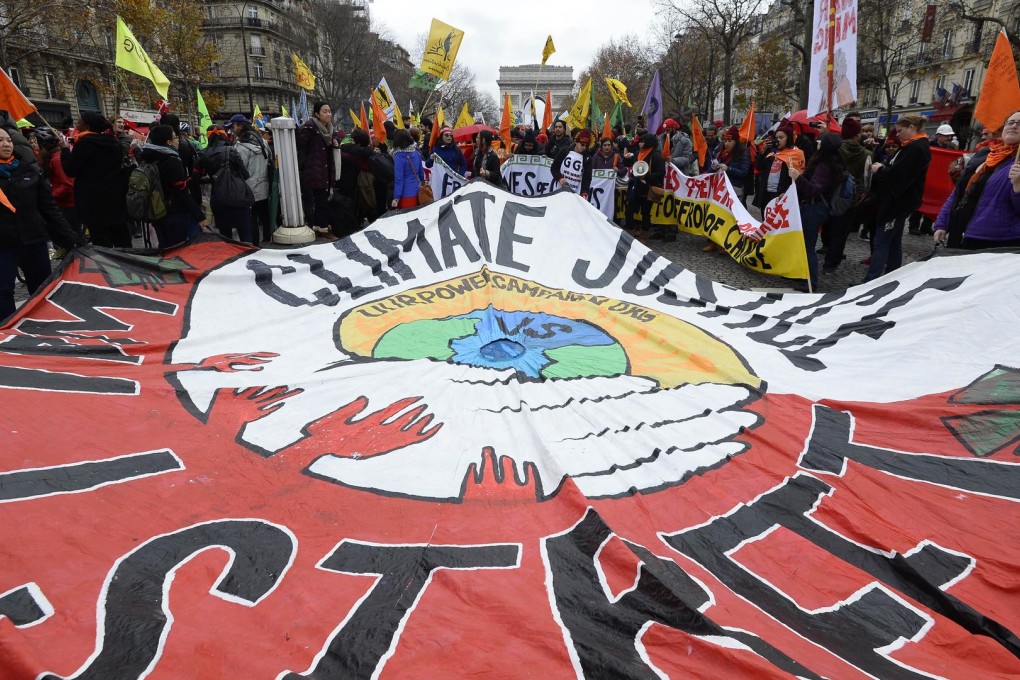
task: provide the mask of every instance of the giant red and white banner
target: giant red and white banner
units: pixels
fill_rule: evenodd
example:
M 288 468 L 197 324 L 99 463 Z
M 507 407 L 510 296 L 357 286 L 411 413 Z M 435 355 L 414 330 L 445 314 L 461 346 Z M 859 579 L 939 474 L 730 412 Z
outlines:
M 807 113 L 808 117 L 853 104 L 857 99 L 857 0 L 814 0 L 813 6 L 814 16 L 812 39 Z M 829 81 L 828 72 L 830 39 L 832 43 L 832 103 L 830 107 L 828 93 Z
M 49 678 L 663 678 L 1015 678 L 1020 672 L 1020 551 L 1014 539 L 1020 519 L 1020 344 L 1015 342 L 1020 258 L 1009 254 L 974 254 L 915 264 L 863 286 L 825 295 L 765 294 L 717 285 L 647 250 L 572 192 L 521 198 L 476 181 L 429 206 L 389 215 L 349 239 L 285 250 L 258 250 L 208 237 L 160 257 L 82 250 L 0 332 L 0 546 L 0 675 L 6 680 Z

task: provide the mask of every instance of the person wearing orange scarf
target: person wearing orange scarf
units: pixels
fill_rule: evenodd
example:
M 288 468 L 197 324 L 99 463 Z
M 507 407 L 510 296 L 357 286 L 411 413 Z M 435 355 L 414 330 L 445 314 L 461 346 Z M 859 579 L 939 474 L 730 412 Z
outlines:
M 648 164 L 648 172 L 640 177 L 632 174 L 628 189 L 626 211 L 626 229 L 639 238 L 647 238 L 651 227 L 651 214 L 652 202 L 649 198 L 650 187 L 662 187 L 665 178 L 666 168 L 664 158 L 658 149 L 658 141 L 656 135 L 646 131 L 638 140 L 638 153 L 628 152 L 624 154 L 624 165 L 632 166 L 640 160 Z M 641 230 L 637 229 L 634 216 L 639 210 L 641 214 Z M 671 234 L 671 239 L 676 240 L 675 232 Z M 664 235 L 659 237 L 666 241 L 668 236 Z
M 952 247 L 973 250 L 1002 247 L 1020 247 L 1020 166 L 1017 162 L 1017 154 L 1020 147 L 1020 110 L 1007 117 L 1000 139 L 994 140 L 991 145 L 977 152 L 965 168 L 955 188 L 943 206 L 933 226 L 935 244 L 945 243 Z
M 806 163 L 803 151 L 795 145 L 795 130 L 788 122 L 778 127 L 775 133 L 775 146 L 771 150 L 767 145 L 765 151 L 755 160 L 759 177 L 759 186 L 755 193 L 753 204 L 763 212 L 768 203 L 786 191 L 792 182 L 789 170 L 794 169 L 802 174 Z
M 910 214 L 920 206 L 928 167 L 931 159 L 929 140 L 923 129 L 928 119 L 917 115 L 907 115 L 899 118 L 895 124 L 901 145 L 900 151 L 887 161 L 872 164 L 872 185 L 871 190 L 877 205 L 877 226 L 873 240 L 871 260 L 864 281 L 871 281 L 902 266 L 902 239 L 905 223 Z
M 34 294 L 51 273 L 51 268 L 47 241 L 51 240 L 58 246 L 68 249 L 85 245 L 85 239 L 71 229 L 54 202 L 51 186 L 36 163 L 21 162 L 14 155 L 14 144 L 7 130 L 0 129 L 0 320 L 5 319 L 15 312 L 14 290 L 18 267 L 22 270 L 29 293 Z

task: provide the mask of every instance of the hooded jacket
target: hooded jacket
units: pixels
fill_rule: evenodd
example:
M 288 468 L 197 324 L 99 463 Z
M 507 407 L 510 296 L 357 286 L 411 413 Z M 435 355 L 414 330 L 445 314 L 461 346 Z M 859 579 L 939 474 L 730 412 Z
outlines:
M 124 155 L 120 141 L 112 134 L 92 133 L 79 136 L 72 149 L 62 149 L 61 161 L 65 174 L 75 179 L 75 204 L 79 218 L 84 225 L 118 225 L 127 223 L 126 199 L 129 170 L 125 170 L 123 164 Z
M 425 164 L 429 168 L 433 167 L 435 161 L 432 157 L 432 153 L 438 156 L 453 170 L 464 177 L 467 173 L 468 166 L 466 158 L 455 141 L 447 145 L 437 143 L 432 149 Z
M 0 187 L 17 210 L 13 213 L 5 208 L 0 208 L 0 246 L 7 247 L 34 244 L 51 240 L 58 246 L 68 248 L 84 245 L 84 238 L 73 232 L 54 202 L 50 184 L 43 176 L 39 165 L 18 162 L 18 167 L 13 169 L 9 178 L 0 175 Z
M 240 157 L 248 173 L 247 183 L 251 187 L 255 202 L 268 199 L 270 191 L 270 170 L 274 162 L 272 151 L 255 131 L 251 130 L 246 132 L 234 145 L 234 149 Z
M 849 171 L 858 183 L 863 182 L 865 167 L 871 163 L 871 152 L 864 147 L 856 140 L 844 140 L 839 150 L 839 153 Z

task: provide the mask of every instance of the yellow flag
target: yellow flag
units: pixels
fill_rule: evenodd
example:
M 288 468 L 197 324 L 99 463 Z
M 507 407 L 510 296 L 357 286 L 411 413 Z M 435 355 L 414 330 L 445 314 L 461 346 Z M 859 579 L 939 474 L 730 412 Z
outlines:
M 170 81 L 152 61 L 137 41 L 128 27 L 120 16 L 117 16 L 117 44 L 115 66 L 141 76 L 151 81 L 157 91 L 163 98 L 167 98 Z
M 353 110 L 349 108 L 349 115 L 355 127 L 361 127 L 361 122 L 359 117 Z
M 621 102 L 627 106 L 632 108 L 632 105 L 627 96 L 627 87 L 620 81 L 606 77 L 605 80 L 614 103 L 619 103 Z
M 592 82 L 590 77 L 579 92 L 576 102 L 568 114 L 567 123 L 573 128 L 582 128 L 586 127 L 589 116 L 591 97 L 591 88 Z
M 470 114 L 467 101 L 465 102 L 454 127 L 458 128 L 475 124 L 474 123 L 474 117 Z
M 296 53 L 292 53 L 292 57 L 295 69 L 297 85 L 301 88 L 310 91 L 315 89 L 315 76 L 307 65 L 300 59 Z
M 544 46 L 542 54 L 542 65 L 545 65 L 549 57 L 556 51 L 554 43 L 551 35 L 549 35 Z
M 438 107 L 435 117 L 436 123 L 441 127 L 445 126 L 446 122 L 444 113 L 442 108 Z
M 420 70 L 443 80 L 449 80 L 455 59 L 464 35 L 463 31 L 455 28 L 436 19 L 433 19 L 422 60 Z
M 400 109 L 398 104 L 394 100 L 393 104 L 393 108 L 394 112 L 393 117 L 393 121 L 397 129 L 406 129 Z

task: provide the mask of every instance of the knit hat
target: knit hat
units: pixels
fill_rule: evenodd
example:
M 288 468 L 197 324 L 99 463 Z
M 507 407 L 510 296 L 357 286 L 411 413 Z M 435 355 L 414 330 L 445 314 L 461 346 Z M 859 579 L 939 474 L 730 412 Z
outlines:
M 667 130 L 672 130 L 679 129 L 680 127 L 679 123 L 675 120 L 671 118 L 667 118 L 663 123 L 663 127 Z
M 787 136 L 791 147 L 796 137 L 796 131 L 794 125 L 788 121 L 785 121 L 780 124 L 776 130 L 776 132 L 784 132 Z
M 845 140 L 857 137 L 861 132 L 861 124 L 854 118 L 847 118 L 842 122 L 841 138 Z
M 451 134 L 453 133 L 453 129 L 448 126 L 443 126 L 440 130 L 439 132 L 440 136 L 446 133 L 450 133 Z
M 547 135 L 544 133 L 540 133 L 535 136 L 535 141 L 541 144 L 547 144 L 549 140 Z
M 725 126 L 724 122 L 721 120 L 715 120 L 717 121 L 713 121 L 713 125 L 717 130 L 720 129 L 724 128 Z
M 952 127 L 948 124 L 943 124 L 938 127 L 936 131 L 936 135 L 943 135 L 954 136 L 955 133 Z
M 593 135 L 592 131 L 588 128 L 584 128 L 576 134 L 575 141 L 579 143 L 587 144 L 591 142 Z
M 883 144 L 887 145 L 895 144 L 897 147 L 900 146 L 900 141 L 898 136 L 898 132 L 896 127 L 892 127 L 887 134 Z
M 728 138 L 734 140 L 739 141 L 740 137 L 739 130 L 738 126 L 732 125 L 724 132 L 722 137 L 724 140 Z
M 246 117 L 242 114 L 234 114 L 227 122 L 227 126 L 232 125 L 236 123 L 247 123 L 248 121 Z

